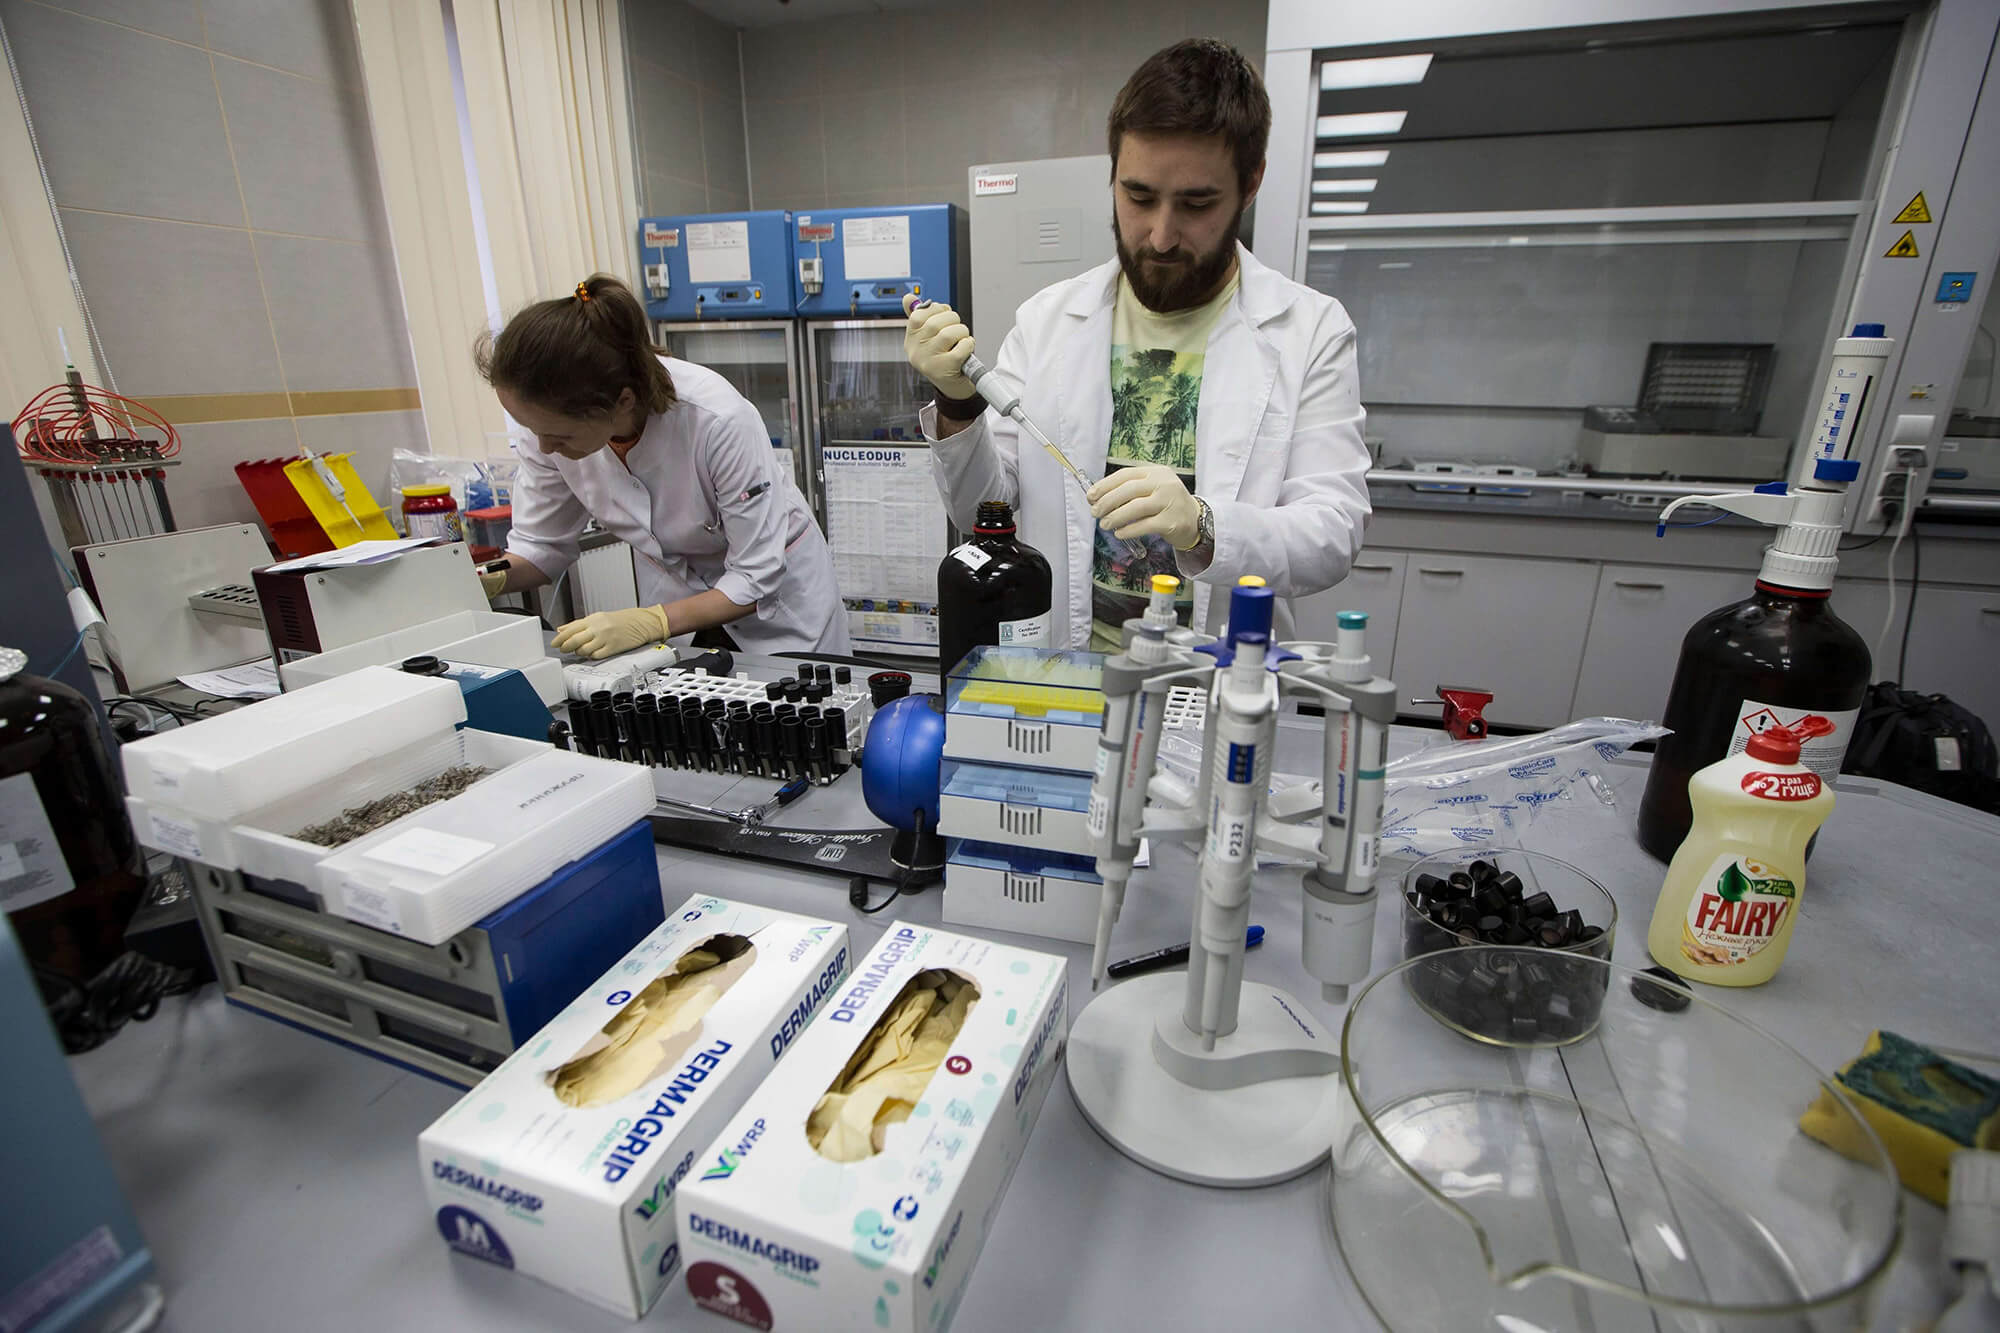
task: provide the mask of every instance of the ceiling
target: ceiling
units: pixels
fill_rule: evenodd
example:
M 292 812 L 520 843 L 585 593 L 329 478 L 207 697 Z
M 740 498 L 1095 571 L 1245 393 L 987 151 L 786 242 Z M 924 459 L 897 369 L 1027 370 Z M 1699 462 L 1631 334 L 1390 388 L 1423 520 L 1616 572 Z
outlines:
M 866 15 L 931 8 L 954 0 L 686 0 L 692 7 L 735 28 L 755 28 L 851 15 Z M 646 4 L 653 0 L 628 0 L 634 4 Z

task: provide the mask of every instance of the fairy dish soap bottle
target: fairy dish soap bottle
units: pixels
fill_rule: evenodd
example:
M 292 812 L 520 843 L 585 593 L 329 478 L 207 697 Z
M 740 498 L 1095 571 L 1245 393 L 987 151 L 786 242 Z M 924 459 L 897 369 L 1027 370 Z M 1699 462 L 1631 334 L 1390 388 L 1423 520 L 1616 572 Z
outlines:
M 1783 727 L 1753 734 L 1743 750 L 1699 771 L 1688 785 L 1695 822 L 1674 856 L 1652 917 L 1646 941 L 1656 962 L 1688 979 L 1719 985 L 1752 986 L 1768 981 L 1782 962 L 1794 930 L 1803 889 L 1806 845 L 1834 807 L 1832 787 L 1802 762 L 1800 740 Z
M 940 661 L 942 673 L 948 675 L 972 648 L 983 645 L 1052 647 L 1052 575 L 1048 560 L 1038 551 L 1017 539 L 1013 511 L 1007 502 L 988 500 L 978 504 L 973 537 L 944 556 L 938 571 Z
M 1767 549 L 1752 595 L 1698 620 L 1685 637 L 1662 723 L 1672 732 L 1658 743 L 1638 817 L 1639 842 L 1662 862 L 1673 860 L 1691 824 L 1690 782 L 1700 769 L 1745 750 L 1757 735 L 1783 728 L 1793 735 L 1803 765 L 1829 785 L 1837 776 L 1868 686 L 1872 664 L 1867 644 L 1832 610 L 1831 595 L 1847 485 L 1859 472 L 1853 459 L 1821 459 L 1811 483 L 1788 492 L 1782 483 L 1747 494 L 1694 497 L 1674 502 L 1661 515 L 1661 532 L 1669 514 L 1683 503 L 1703 503 L 1766 523 L 1784 525 L 1778 539 Z

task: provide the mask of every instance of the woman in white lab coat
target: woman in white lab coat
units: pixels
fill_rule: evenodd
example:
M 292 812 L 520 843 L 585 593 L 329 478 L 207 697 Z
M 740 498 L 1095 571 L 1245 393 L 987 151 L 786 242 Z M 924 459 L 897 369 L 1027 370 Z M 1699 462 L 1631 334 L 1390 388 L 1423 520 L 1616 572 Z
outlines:
M 641 606 L 592 614 L 559 627 L 555 648 L 596 659 L 719 627 L 744 651 L 847 653 L 849 636 L 828 546 L 754 407 L 714 371 L 666 356 L 651 343 L 642 306 L 624 283 L 601 273 L 577 285 L 574 294 L 528 307 L 477 349 L 478 366 L 511 417 L 535 436 L 536 448 L 521 446 L 505 572 L 483 576 L 488 596 L 543 585 L 578 558 L 580 535 L 591 518 L 633 549 Z

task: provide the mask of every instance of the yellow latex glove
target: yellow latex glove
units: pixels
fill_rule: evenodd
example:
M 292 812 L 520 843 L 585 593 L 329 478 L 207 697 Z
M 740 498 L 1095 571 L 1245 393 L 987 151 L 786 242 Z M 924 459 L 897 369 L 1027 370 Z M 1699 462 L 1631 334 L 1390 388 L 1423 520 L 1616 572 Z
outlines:
M 1192 550 L 1199 538 L 1200 505 L 1174 470 L 1158 463 L 1120 469 L 1096 483 L 1086 492 L 1092 514 L 1103 527 L 1122 539 L 1158 534 L 1176 550 Z
M 508 571 L 504 570 L 480 571 L 478 575 L 484 596 L 490 601 L 504 592 Z
M 556 651 L 594 659 L 602 659 L 670 638 L 672 632 L 664 607 L 646 606 L 625 610 L 599 612 L 565 624 L 558 629 L 553 645 Z
M 554 1094 L 567 1105 L 582 1107 L 610 1102 L 640 1087 L 660 1064 L 662 1052 L 679 1036 L 693 1029 L 721 995 L 721 989 L 704 981 L 702 974 L 720 965 L 720 957 L 709 950 L 692 950 L 677 961 L 675 970 L 656 978 L 616 1014 L 602 1029 L 609 1045 L 564 1065 L 553 1077 Z
M 911 308 L 919 298 L 911 293 L 903 298 L 908 320 L 905 337 L 906 356 L 910 364 L 943 394 L 950 398 L 963 399 L 976 396 L 977 389 L 963 373 L 964 364 L 974 351 L 974 340 L 960 315 L 947 305 L 933 304 L 912 312 Z
M 910 991 L 870 1038 L 870 1047 L 815 1107 L 808 1121 L 808 1139 L 823 1157 L 840 1162 L 861 1161 L 883 1149 L 887 1128 L 906 1120 L 948 1052 L 978 996 L 976 989 L 948 973 L 926 972 L 915 979 L 920 988 Z

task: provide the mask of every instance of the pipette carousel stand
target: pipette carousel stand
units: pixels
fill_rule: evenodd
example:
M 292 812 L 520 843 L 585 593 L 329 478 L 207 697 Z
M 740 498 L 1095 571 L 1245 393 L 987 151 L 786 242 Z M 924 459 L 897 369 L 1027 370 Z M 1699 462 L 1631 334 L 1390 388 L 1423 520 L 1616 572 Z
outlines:
M 1257 850 L 1313 863 L 1303 876 L 1303 954 L 1327 1001 L 1336 1004 L 1369 973 L 1384 762 L 1396 697 L 1390 681 L 1372 676 L 1363 644 L 1366 615 L 1342 612 L 1336 644 L 1269 645 L 1273 596 L 1260 580 L 1247 579 L 1233 591 L 1227 639 L 1191 650 L 1169 641 L 1172 589 L 1158 586 L 1145 618 L 1127 623 L 1127 650 L 1105 663 L 1106 710 L 1090 813 L 1105 893 L 1092 979 L 1096 987 L 1140 836 L 1183 843 L 1202 838 L 1189 971 L 1142 976 L 1099 994 L 1074 1020 L 1066 1059 L 1071 1089 L 1083 1114 L 1119 1151 L 1164 1174 L 1201 1184 L 1246 1188 L 1292 1178 L 1325 1160 L 1336 1127 L 1339 1038 L 1297 996 L 1242 978 L 1251 881 Z M 1303 697 L 1326 708 L 1324 808 L 1318 820 L 1280 824 L 1264 809 L 1282 695 Z M 1199 680 L 1209 688 L 1200 786 L 1193 793 L 1152 790 L 1166 691 Z

